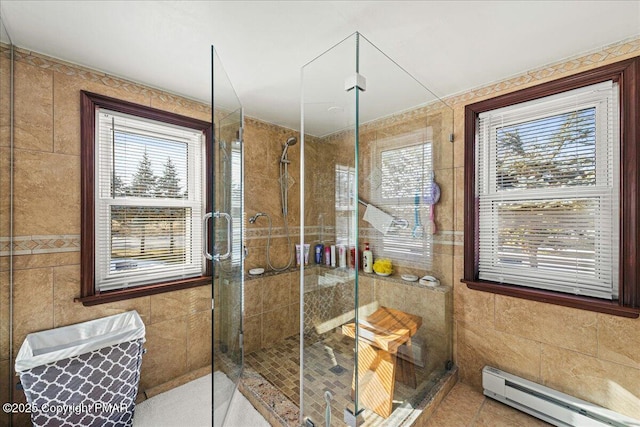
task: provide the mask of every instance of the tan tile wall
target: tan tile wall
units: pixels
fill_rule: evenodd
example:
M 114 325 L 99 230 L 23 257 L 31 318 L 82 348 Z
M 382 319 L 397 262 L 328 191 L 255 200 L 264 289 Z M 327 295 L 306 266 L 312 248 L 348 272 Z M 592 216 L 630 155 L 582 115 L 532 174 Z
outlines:
M 244 306 L 245 310 L 244 327 L 244 344 L 245 354 L 264 348 L 270 347 L 287 337 L 299 333 L 300 311 L 299 272 L 288 272 L 269 276 L 252 278 L 245 281 Z
M 270 259 L 273 266 L 278 269 L 286 266 L 291 256 L 295 268 L 295 244 L 299 242 L 300 208 L 300 137 L 297 131 L 249 118 L 245 118 L 244 140 L 245 168 L 245 210 L 246 214 L 245 229 L 246 244 L 248 253 L 245 263 L 246 270 L 257 267 L 268 269 L 266 255 L 269 224 L 267 217 L 261 217 L 253 224 L 248 223 L 248 218 L 259 212 L 267 213 L 272 219 L 272 236 L 270 244 Z M 288 157 L 291 162 L 288 166 L 290 180 L 287 223 L 289 228 L 291 243 L 287 240 L 284 228 L 284 219 L 281 206 L 279 175 L 279 162 L 285 141 L 292 136 L 298 137 L 298 143 L 288 149 Z
M 14 228 L 14 357 L 28 333 L 67 325 L 135 309 L 139 312 L 146 326 L 147 352 L 143 358 L 140 391 L 145 390 L 211 364 L 211 286 L 207 286 L 90 307 L 74 302 L 80 291 L 80 90 L 85 90 L 210 121 L 210 107 L 139 85 L 18 49 L 16 53 L 15 73 Z M 3 225 L 0 246 L 3 261 L 0 265 L 0 287 L 3 317 L 6 309 L 8 286 L 8 233 Z M 2 156 L 2 220 L 6 221 L 8 205 L 6 198 L 8 144 L 3 137 L 0 149 Z M 0 373 L 3 379 L 2 396 L 6 394 L 4 377 L 8 367 L 8 336 L 3 318 L 0 339 Z
M 490 365 L 633 417 L 640 419 L 640 319 L 624 318 L 536 302 L 471 290 L 458 281 L 463 275 L 463 261 L 462 246 L 455 246 L 454 267 L 454 307 L 455 359 L 460 371 L 460 380 L 479 390 L 481 386 L 481 368 Z M 530 71 L 519 76 L 462 94 L 447 100 L 455 108 L 456 138 L 454 145 L 454 159 L 455 231 L 463 232 L 464 152 L 463 129 L 464 105 L 639 55 L 640 51 L 640 38 L 624 41 L 592 53 Z

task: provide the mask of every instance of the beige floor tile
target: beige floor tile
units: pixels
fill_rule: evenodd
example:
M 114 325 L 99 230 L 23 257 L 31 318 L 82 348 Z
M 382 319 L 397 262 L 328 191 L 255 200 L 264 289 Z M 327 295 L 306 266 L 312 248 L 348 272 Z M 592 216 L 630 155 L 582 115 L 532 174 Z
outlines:
M 516 427 L 521 426 L 548 426 L 549 424 L 545 422 L 516 409 L 489 398 L 485 398 L 485 401 L 481 408 L 474 424 L 474 427 L 487 426 L 512 426 Z
M 540 427 L 550 425 L 542 421 L 492 399 L 487 398 L 479 391 L 464 383 L 457 383 L 436 410 L 432 417 L 427 420 L 426 427 L 498 427 Z
M 445 398 L 431 418 L 427 422 L 427 427 L 438 427 L 442 426 L 453 427 L 471 426 L 484 400 L 484 396 L 475 390 L 471 386 L 461 383 L 457 383 Z

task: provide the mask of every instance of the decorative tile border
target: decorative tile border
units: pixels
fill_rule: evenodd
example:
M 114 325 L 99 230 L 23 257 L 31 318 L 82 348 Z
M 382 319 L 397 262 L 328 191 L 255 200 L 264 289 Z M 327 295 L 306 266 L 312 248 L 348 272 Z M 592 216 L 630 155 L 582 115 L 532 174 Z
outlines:
M 438 230 L 433 239 L 434 244 L 459 246 L 463 245 L 463 238 L 464 236 L 462 231 L 442 230 Z M 305 229 L 305 236 L 311 236 L 316 237 L 323 234 L 329 236 L 335 236 L 335 227 L 331 226 L 307 226 Z M 267 239 L 269 232 L 268 226 L 264 228 L 245 228 L 245 238 L 248 240 L 254 240 Z M 380 234 L 374 227 L 362 227 L 359 231 L 359 238 L 372 240 L 381 238 Z M 273 227 L 271 238 L 280 238 L 287 237 L 284 227 Z M 293 226 L 288 228 L 291 238 L 300 237 L 300 230 L 299 226 Z M 223 234 L 219 235 L 222 239 Z
M 36 235 L 32 236 L 18 236 L 13 238 L 13 245 L 8 237 L 0 237 L 0 256 L 9 256 L 11 247 L 13 250 L 13 255 L 32 255 L 49 253 L 70 252 L 76 252 L 80 251 L 80 235 Z
M 433 241 L 433 243 L 438 244 L 446 245 L 463 246 L 464 242 L 464 231 L 440 231 L 440 230 L 436 233 L 436 237 Z
M 248 240 L 266 239 L 269 234 L 269 227 L 263 227 L 257 228 L 255 227 L 245 227 L 245 238 Z M 307 226 L 305 229 L 305 236 L 313 236 L 322 234 L 329 235 L 335 235 L 335 228 L 332 226 Z M 276 238 L 287 237 L 284 227 L 272 227 L 271 233 L 271 238 Z M 300 237 L 300 225 L 288 226 L 289 234 L 292 237 Z
M 245 126 L 249 125 L 250 126 L 255 129 L 275 130 L 283 133 L 284 134 L 288 134 L 291 132 L 299 132 L 299 129 L 294 129 L 281 125 L 279 125 L 264 121 L 260 119 L 252 117 L 245 116 Z
M 545 80 L 569 73 L 573 71 L 589 67 L 594 67 L 602 63 L 624 57 L 631 57 L 640 55 L 640 37 L 636 36 L 613 44 L 596 49 L 588 53 L 581 53 L 570 59 L 568 58 L 558 62 L 542 66 L 524 73 L 502 81 L 470 90 L 463 93 L 445 98 L 445 102 L 450 105 L 465 104 L 472 100 L 477 100 L 499 92 L 516 90 L 533 82 Z

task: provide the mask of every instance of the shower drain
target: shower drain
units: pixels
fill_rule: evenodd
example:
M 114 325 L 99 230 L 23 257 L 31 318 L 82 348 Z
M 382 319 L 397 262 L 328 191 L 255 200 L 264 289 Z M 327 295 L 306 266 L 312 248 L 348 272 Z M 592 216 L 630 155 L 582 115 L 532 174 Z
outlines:
M 345 372 L 347 370 L 340 365 L 336 365 L 332 367 L 328 370 L 330 371 L 337 375 L 339 375 Z

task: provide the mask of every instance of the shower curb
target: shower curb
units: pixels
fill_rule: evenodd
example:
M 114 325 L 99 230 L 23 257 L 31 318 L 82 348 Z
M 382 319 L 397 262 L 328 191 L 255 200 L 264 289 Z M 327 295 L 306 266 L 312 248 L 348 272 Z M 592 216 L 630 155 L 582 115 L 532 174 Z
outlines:
M 400 426 L 411 426 L 416 427 L 426 425 L 427 420 L 431 417 L 443 400 L 459 380 L 459 373 L 457 365 L 455 365 L 442 376 L 423 400 L 414 410 L 415 414 L 406 419 Z
M 267 421 L 274 427 L 295 427 L 299 426 L 299 408 L 294 404 L 281 392 L 261 375 L 248 366 L 245 366 L 238 387 L 240 391 Z

